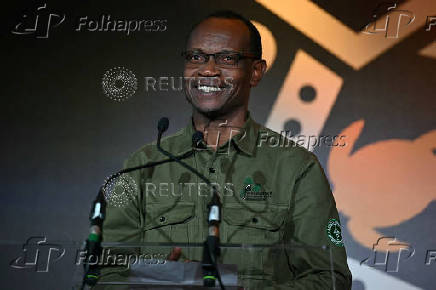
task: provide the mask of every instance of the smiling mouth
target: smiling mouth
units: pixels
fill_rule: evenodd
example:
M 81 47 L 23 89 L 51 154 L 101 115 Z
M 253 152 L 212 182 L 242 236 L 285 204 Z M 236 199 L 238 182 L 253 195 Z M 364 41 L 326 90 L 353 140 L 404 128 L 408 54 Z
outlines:
M 197 87 L 198 90 L 205 93 L 215 92 L 219 92 L 223 90 L 223 88 L 213 86 L 201 85 Z

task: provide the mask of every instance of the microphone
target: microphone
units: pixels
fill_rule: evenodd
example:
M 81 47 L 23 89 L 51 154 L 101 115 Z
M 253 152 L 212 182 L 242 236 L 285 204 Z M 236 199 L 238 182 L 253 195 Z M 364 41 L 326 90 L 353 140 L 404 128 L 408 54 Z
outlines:
M 94 286 L 97 282 L 100 274 L 98 263 L 93 263 L 91 264 L 89 260 L 93 257 L 97 260 L 100 256 L 102 252 L 101 242 L 102 238 L 102 230 L 103 222 L 105 218 L 106 206 L 106 201 L 104 195 L 104 191 L 103 187 L 101 187 L 97 196 L 93 203 L 90 214 L 89 218 L 90 222 L 90 232 L 87 240 L 86 241 L 86 250 L 87 258 L 84 267 L 85 276 L 82 285 L 82 290 L 85 284 L 90 286 Z
M 219 196 L 216 187 L 212 185 L 209 179 L 188 164 L 180 160 L 180 158 L 165 150 L 161 146 L 161 134 L 168 129 L 169 123 L 168 118 L 164 117 L 159 120 L 158 127 L 159 132 L 157 142 L 157 147 L 160 152 L 171 159 L 172 159 L 188 170 L 196 175 L 206 183 L 209 187 L 213 189 L 213 194 L 212 199 L 207 206 L 209 210 L 208 221 L 209 226 L 207 239 L 204 243 L 203 252 L 203 259 L 202 263 L 203 271 L 203 278 L 204 286 L 209 287 L 215 287 L 215 280 L 218 279 L 221 289 L 225 289 L 216 263 L 216 257 L 220 255 L 219 240 L 219 226 L 221 219 L 221 210 L 222 204 Z M 194 147 L 200 146 L 203 142 L 203 133 L 197 130 L 193 135 L 192 139 Z
M 159 135 L 157 136 L 161 135 L 168 129 L 169 125 L 169 119 L 166 117 L 162 117 L 158 122 L 158 131 Z
M 143 165 L 123 169 L 111 175 L 100 188 L 96 198 L 93 202 L 89 218 L 90 222 L 90 229 L 88 237 L 86 241 L 85 250 L 86 248 L 86 257 L 84 265 L 84 277 L 82 283 L 81 289 L 85 289 L 85 285 L 90 286 L 95 286 L 100 276 L 100 271 L 98 263 L 93 263 L 90 261 L 92 258 L 97 259 L 101 256 L 102 250 L 101 244 L 102 240 L 103 224 L 105 218 L 107 202 L 106 203 L 105 193 L 107 185 L 114 179 L 126 173 L 159 165 L 177 160 L 181 160 L 193 156 L 194 150 L 191 150 L 180 156 L 153 162 L 149 162 Z M 159 144 L 162 134 L 168 129 L 169 123 L 168 118 L 162 118 L 159 120 L 158 127 L 159 132 L 158 137 Z
M 207 148 L 204 142 L 204 136 L 202 132 L 201 131 L 197 131 L 193 134 L 192 139 L 193 147 L 199 149 L 205 149 Z
M 98 259 L 103 251 L 101 245 L 102 239 L 103 225 L 105 217 L 107 203 L 104 193 L 108 184 L 114 179 L 126 173 L 155 166 L 174 161 L 180 164 L 195 174 L 214 190 L 214 195 L 211 202 L 207 206 L 211 209 L 215 203 L 217 205 L 210 211 L 209 220 L 209 224 L 218 225 L 214 231 L 209 228 L 209 233 L 216 235 L 209 241 L 210 238 L 205 242 L 203 254 L 203 267 L 205 270 L 205 277 L 214 283 L 215 279 L 214 275 L 216 275 L 222 289 L 224 289 L 218 270 L 216 266 L 215 258 L 219 253 L 219 233 L 218 229 L 220 214 L 221 203 L 215 187 L 211 183 L 205 176 L 181 160 L 189 157 L 194 154 L 194 150 L 189 151 L 180 156 L 175 156 L 161 148 L 160 143 L 162 135 L 169 127 L 169 122 L 168 118 L 164 117 L 158 121 L 158 135 L 157 144 L 158 150 L 170 158 L 158 161 L 150 162 L 134 167 L 123 169 L 111 175 L 100 188 L 96 198 L 93 203 L 90 214 L 90 233 L 86 242 L 86 257 L 84 265 L 84 277 L 82 283 L 81 289 L 85 289 L 85 286 L 95 286 L 100 276 L 100 270 L 98 264 L 89 262 L 92 257 Z M 192 137 L 194 148 L 200 148 L 204 145 L 202 132 L 198 131 Z
M 209 186 L 212 186 L 211 182 L 202 174 L 199 172 L 194 168 L 184 162 L 181 161 L 181 158 L 176 156 L 165 150 L 161 147 L 161 139 L 163 132 L 167 130 L 169 125 L 169 121 L 168 118 L 164 117 L 159 120 L 158 125 L 158 132 L 157 147 L 159 151 L 170 159 L 173 160 L 179 164 L 195 174 L 201 179 Z M 195 137 L 195 140 L 198 140 L 197 137 Z M 194 135 L 192 139 L 194 140 Z

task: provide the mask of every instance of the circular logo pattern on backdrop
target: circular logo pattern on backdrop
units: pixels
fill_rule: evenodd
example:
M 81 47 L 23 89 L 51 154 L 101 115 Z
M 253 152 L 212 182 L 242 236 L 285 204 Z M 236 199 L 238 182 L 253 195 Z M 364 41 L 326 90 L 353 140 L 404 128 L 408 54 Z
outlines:
M 121 102 L 126 100 L 134 94 L 137 88 L 137 78 L 133 72 L 123 67 L 115 67 L 105 72 L 102 81 L 102 86 L 104 94 L 111 99 L 115 101 Z
M 121 175 L 113 179 L 108 183 L 104 189 L 104 195 L 106 200 L 109 205 L 116 207 L 124 207 L 128 205 L 128 203 L 134 199 L 138 192 L 138 188 L 137 184 L 133 178 L 127 174 L 121 174 Z
M 328 237 L 332 243 L 338 246 L 343 246 L 343 240 L 341 232 L 341 226 L 337 220 L 335 219 L 330 219 L 327 225 L 327 229 L 326 229 Z

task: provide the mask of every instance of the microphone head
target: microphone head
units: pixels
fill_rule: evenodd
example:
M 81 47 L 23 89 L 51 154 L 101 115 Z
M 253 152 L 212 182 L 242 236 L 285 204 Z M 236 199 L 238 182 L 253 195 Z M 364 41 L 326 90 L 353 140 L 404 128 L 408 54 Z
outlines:
M 201 131 L 197 131 L 193 134 L 192 139 L 194 149 L 195 148 L 200 148 L 204 147 L 203 144 L 204 135 Z
M 169 125 L 169 119 L 167 117 L 163 117 L 159 120 L 158 125 L 158 129 L 159 133 L 163 133 L 164 132 L 168 129 Z

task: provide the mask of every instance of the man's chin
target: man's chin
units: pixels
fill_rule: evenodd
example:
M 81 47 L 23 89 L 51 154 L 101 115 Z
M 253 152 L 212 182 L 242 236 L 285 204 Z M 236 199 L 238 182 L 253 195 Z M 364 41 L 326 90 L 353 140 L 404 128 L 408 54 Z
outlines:
M 223 98 L 227 101 L 220 101 L 216 100 L 212 101 L 211 100 L 207 101 L 198 99 L 187 94 L 185 94 L 186 99 L 192 106 L 195 111 L 211 119 L 216 119 L 227 114 L 231 107 L 229 103 L 230 97 Z
M 194 110 L 201 114 L 209 117 L 210 116 L 214 116 L 220 113 L 222 106 L 217 105 L 219 104 L 214 104 L 202 105 L 195 101 L 193 101 L 191 97 L 186 96 L 187 101 L 191 104 Z
M 222 107 L 207 107 L 195 106 L 194 104 L 194 109 L 201 114 L 208 117 L 210 119 L 214 119 L 224 114 L 223 113 Z

